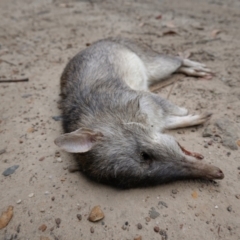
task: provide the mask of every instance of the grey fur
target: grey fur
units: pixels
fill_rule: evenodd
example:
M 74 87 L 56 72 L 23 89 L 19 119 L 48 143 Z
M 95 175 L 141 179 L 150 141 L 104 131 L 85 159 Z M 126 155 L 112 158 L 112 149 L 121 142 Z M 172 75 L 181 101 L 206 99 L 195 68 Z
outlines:
M 61 106 L 63 114 L 63 128 L 66 133 L 54 141 L 61 148 L 70 152 L 75 152 L 76 158 L 82 171 L 97 181 L 106 183 L 125 188 L 157 184 L 178 179 L 189 178 L 223 179 L 224 175 L 220 169 L 197 160 L 192 156 L 186 155 L 173 137 L 163 134 L 164 129 L 169 129 L 194 125 L 202 123 L 209 119 L 210 114 L 205 114 L 193 116 L 187 115 L 188 111 L 175 105 L 155 94 L 148 91 L 148 86 L 168 76 L 174 72 L 179 71 L 194 75 L 205 75 L 209 70 L 202 64 L 174 57 L 160 55 L 146 46 L 130 40 L 119 38 L 109 38 L 95 43 L 75 56 L 67 65 L 61 77 Z

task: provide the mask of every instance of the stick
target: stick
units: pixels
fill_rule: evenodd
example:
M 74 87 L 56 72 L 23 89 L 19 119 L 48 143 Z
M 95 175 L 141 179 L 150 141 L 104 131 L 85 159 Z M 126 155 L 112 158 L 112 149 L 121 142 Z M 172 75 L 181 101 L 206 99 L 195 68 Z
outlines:
M 25 79 L 9 79 L 3 80 L 5 79 L 0 79 L 0 83 L 5 83 L 20 82 L 27 82 L 30 80 L 27 78 L 23 78 Z
M 176 77 L 179 77 L 175 75 L 174 77 L 174 74 L 171 78 L 158 83 L 151 86 L 150 87 L 150 91 L 153 92 L 158 92 L 159 90 L 172 84 L 179 80 L 180 79 Z
M 3 62 L 4 62 L 10 65 L 15 66 L 17 65 L 6 60 L 0 59 L 0 63 Z
M 173 89 L 177 81 L 173 82 L 173 83 L 171 87 L 167 96 L 167 99 L 169 99 L 169 95 L 170 96 Z

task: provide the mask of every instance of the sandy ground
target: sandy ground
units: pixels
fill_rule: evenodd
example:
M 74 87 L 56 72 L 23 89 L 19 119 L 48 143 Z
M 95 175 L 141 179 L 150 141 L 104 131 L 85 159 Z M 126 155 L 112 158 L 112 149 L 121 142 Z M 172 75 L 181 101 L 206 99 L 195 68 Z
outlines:
M 8 240 L 15 239 L 67 240 L 84 239 L 133 239 L 138 235 L 145 239 L 156 239 L 235 240 L 240 239 L 240 175 L 239 148 L 235 150 L 240 128 L 240 41 L 240 2 L 236 0 L 199 0 L 145 1 L 141 0 L 103 1 L 91 1 L 77 0 L 68 2 L 57 0 L 0 0 L 0 80 L 29 78 L 29 82 L 11 83 L 0 83 L 0 174 L 0 212 L 6 211 L 9 205 L 13 205 L 13 216 L 7 227 L 0 230 L 0 239 Z M 178 80 L 171 93 L 170 100 L 188 108 L 192 113 L 210 111 L 214 114 L 208 126 L 203 126 L 173 131 L 172 133 L 186 148 L 203 154 L 206 161 L 220 167 L 225 172 L 225 179 L 217 182 L 189 181 L 181 181 L 150 188 L 142 189 L 119 190 L 90 181 L 79 173 L 69 173 L 68 168 L 74 161 L 71 155 L 63 152 L 58 153 L 53 141 L 62 132 L 61 123 L 51 118 L 61 114 L 56 104 L 59 99 L 59 77 L 68 60 L 89 43 L 102 38 L 117 35 L 143 40 L 155 49 L 166 53 L 191 55 L 192 59 L 204 62 L 217 74 L 210 80 L 193 78 L 178 74 L 173 77 Z M 105 215 L 104 219 L 96 223 L 88 222 L 88 216 L 91 208 L 99 204 Z M 15 172 L 7 177 L 2 174 L 8 167 L 19 165 Z M 164 96 L 168 96 L 171 86 L 167 86 L 158 91 Z M 210 132 L 209 137 L 202 137 L 203 131 Z M 159 227 L 160 232 L 155 232 L 153 227 Z M 81 214 L 82 220 L 77 219 L 77 214 Z M 142 229 L 138 229 L 137 223 L 142 224 Z

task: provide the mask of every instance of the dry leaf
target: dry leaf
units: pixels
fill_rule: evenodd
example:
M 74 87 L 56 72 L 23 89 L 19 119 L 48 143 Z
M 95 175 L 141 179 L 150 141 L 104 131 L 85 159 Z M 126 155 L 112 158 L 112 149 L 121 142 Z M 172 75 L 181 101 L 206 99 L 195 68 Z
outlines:
M 3 212 L 0 218 L 0 229 L 2 229 L 6 227 L 12 218 L 13 216 L 13 206 L 9 206 L 6 212 Z
M 195 190 L 191 195 L 193 196 L 191 197 L 195 199 L 198 198 L 198 194 Z
M 156 19 L 162 19 L 162 15 L 159 15 L 154 18 Z
M 238 141 L 237 139 L 237 144 L 240 148 L 240 139 Z
M 211 34 L 212 38 L 216 38 L 216 37 L 220 32 L 221 34 L 221 30 L 217 29 L 216 29 L 212 31 Z

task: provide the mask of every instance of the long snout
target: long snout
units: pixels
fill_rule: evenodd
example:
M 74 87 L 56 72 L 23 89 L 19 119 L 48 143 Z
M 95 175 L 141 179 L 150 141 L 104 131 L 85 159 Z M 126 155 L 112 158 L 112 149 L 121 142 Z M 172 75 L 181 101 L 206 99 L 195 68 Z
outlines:
M 186 177 L 188 176 L 192 178 L 199 178 L 211 180 L 218 179 L 222 179 L 224 178 L 224 174 L 222 170 L 219 168 L 213 165 L 208 164 L 198 160 L 195 160 L 186 158 L 185 161 L 182 162 L 183 166 L 183 168 L 185 171 Z

